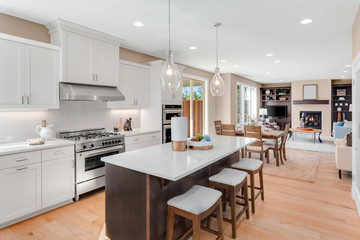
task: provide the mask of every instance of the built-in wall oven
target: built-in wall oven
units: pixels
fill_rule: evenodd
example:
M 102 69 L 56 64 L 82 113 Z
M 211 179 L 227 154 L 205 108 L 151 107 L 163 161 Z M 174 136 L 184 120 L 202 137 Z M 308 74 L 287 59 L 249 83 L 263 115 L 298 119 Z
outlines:
M 183 113 L 182 106 L 183 105 L 173 105 L 163 104 L 162 111 L 163 116 L 162 119 L 162 137 L 163 143 L 166 143 L 171 142 L 171 118 L 174 117 L 181 117 Z

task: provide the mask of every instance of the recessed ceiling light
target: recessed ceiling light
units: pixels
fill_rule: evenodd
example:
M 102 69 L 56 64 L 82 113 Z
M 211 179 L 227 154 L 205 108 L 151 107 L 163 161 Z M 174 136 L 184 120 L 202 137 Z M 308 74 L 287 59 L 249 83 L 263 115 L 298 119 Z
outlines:
M 137 21 L 133 23 L 134 26 L 139 27 L 143 27 L 144 25 L 145 24 L 139 21 Z
M 351 65 L 345 65 L 345 67 L 349 68 L 353 66 Z
M 194 46 L 192 46 L 188 48 L 191 50 L 196 50 L 198 48 Z
M 347 73 L 349 71 L 345 70 L 344 69 L 343 73 Z
M 341 76 L 341 78 L 345 78 L 345 76 Z
M 314 21 L 311 19 L 304 19 L 300 21 L 300 24 L 304 24 L 303 25 L 312 23 Z
M 237 65 L 232 66 L 235 68 L 236 68 L 240 67 Z
M 221 60 L 220 62 L 224 63 L 228 62 L 226 60 Z
M 277 78 L 277 76 L 272 76 L 273 78 Z
M 264 73 L 267 74 L 267 75 L 271 73 L 269 72 Z
M 266 54 L 265 56 L 270 57 L 275 56 L 273 54 L 269 53 L 270 54 Z
M 280 63 L 280 60 L 276 60 L 276 61 L 273 62 L 275 63 Z
M 279 80 L 281 82 L 284 80 Z

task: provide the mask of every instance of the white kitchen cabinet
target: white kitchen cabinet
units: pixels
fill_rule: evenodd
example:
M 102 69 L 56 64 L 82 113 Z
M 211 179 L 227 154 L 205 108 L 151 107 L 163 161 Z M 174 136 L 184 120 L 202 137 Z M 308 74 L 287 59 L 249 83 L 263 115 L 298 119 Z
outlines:
M 66 157 L 63 158 L 46 161 L 42 163 L 42 207 L 45 208 L 71 199 L 75 196 L 74 187 L 74 157 Z
M 157 132 L 145 133 L 127 136 L 125 136 L 125 147 L 126 151 L 130 151 L 161 144 L 160 133 L 160 131 L 155 131 Z
M 2 67 L 0 70 L 0 80 L 1 84 L 0 93 L 0 109 L 50 109 L 59 107 L 58 84 L 60 73 L 60 47 L 54 46 L 4 34 L 0 34 L 0 63 Z
M 120 44 L 121 40 L 117 38 L 98 31 L 59 19 L 46 25 L 49 30 L 51 43 L 59 45 L 63 47 L 63 77 L 60 81 L 72 83 L 96 85 L 116 87 L 118 85 L 119 73 L 118 65 Z
M 120 61 L 119 66 L 119 83 L 118 88 L 125 96 L 125 101 L 113 102 L 109 102 L 108 105 L 111 108 L 141 108 L 149 106 L 150 100 L 150 73 L 151 69 L 149 66 L 125 61 Z
M 1 191 L 0 200 L 0 224 L 37 211 L 41 209 L 41 163 L 36 163 L 34 164 L 25 165 L 7 169 L 0 170 L 0 187 Z
M 64 34 L 63 47 L 63 77 L 62 81 L 67 82 L 77 83 L 84 84 L 90 81 L 95 81 L 92 70 L 93 66 L 92 61 L 92 39 L 81 35 L 67 32 Z
M 24 45 L 16 42 L 0 39 L 0 66 L 2 66 L 0 69 L 0 80 L 1 84 L 0 91 L 0 108 L 22 108 L 24 99 L 24 68 Z

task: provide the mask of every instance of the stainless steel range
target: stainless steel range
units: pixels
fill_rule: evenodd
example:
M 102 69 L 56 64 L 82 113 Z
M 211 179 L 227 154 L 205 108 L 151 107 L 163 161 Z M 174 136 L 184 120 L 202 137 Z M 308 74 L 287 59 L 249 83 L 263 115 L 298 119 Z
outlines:
M 125 152 L 125 148 L 124 135 L 112 132 L 106 132 L 104 128 L 97 128 L 99 129 L 94 129 L 63 131 L 57 133 L 57 137 L 64 139 L 76 141 L 75 149 L 76 157 L 76 187 L 75 185 L 76 193 L 75 198 L 77 202 L 80 195 L 98 188 L 105 186 L 105 163 L 101 161 L 102 157 L 113 155 Z

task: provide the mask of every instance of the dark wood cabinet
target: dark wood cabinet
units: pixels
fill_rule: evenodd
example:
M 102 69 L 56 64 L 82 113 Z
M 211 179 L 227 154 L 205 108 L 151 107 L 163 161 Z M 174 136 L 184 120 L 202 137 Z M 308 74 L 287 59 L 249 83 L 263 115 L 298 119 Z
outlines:
M 272 87 L 268 88 L 261 88 L 260 91 L 260 107 L 262 108 L 266 106 L 287 106 L 287 117 L 285 118 L 276 119 L 274 118 L 269 120 L 272 122 L 276 122 L 277 124 L 280 128 L 280 130 L 284 130 L 286 124 L 290 123 L 290 127 L 291 125 L 291 87 Z
M 348 120 L 348 121 L 352 121 L 352 113 L 350 110 L 350 106 L 352 103 L 352 85 L 350 84 L 344 84 L 342 85 L 332 85 L 332 123 L 334 122 Z M 331 124 L 331 125 L 333 129 L 333 124 Z

